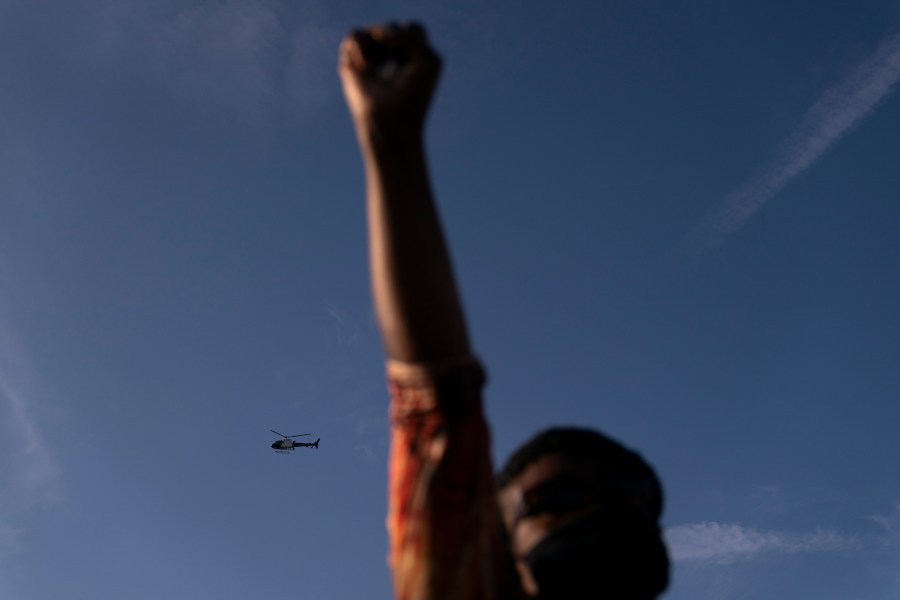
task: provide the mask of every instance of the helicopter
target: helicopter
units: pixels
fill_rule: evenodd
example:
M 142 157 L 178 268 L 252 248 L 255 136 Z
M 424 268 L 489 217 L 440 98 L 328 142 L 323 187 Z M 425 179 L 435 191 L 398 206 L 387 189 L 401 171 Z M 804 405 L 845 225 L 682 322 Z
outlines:
M 302 442 L 297 442 L 290 438 L 312 435 L 308 433 L 292 435 L 285 435 L 273 430 L 269 430 L 283 438 L 284 439 L 273 442 L 271 446 L 277 453 L 284 454 L 288 454 L 292 450 L 299 447 L 312 447 L 318 449 L 320 438 L 313 442 L 306 443 Z

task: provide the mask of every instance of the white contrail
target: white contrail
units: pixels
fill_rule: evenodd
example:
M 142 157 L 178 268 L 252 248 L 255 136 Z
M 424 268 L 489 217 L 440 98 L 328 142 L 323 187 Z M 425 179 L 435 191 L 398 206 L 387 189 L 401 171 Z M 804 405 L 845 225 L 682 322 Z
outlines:
M 782 146 L 776 157 L 759 176 L 727 196 L 718 212 L 703 225 L 701 237 L 704 245 L 714 246 L 739 228 L 790 181 L 810 166 L 834 143 L 869 116 L 879 104 L 887 98 L 900 78 L 900 31 L 887 38 L 874 53 L 855 68 L 840 82 L 827 90 L 807 112 L 802 122 Z

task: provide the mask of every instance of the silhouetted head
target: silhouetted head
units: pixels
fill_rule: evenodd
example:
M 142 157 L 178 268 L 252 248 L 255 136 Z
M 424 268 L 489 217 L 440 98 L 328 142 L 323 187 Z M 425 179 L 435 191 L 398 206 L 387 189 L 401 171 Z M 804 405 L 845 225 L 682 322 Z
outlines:
M 606 598 L 618 600 L 653 600 L 667 587 L 669 562 L 658 524 L 663 504 L 662 488 L 652 468 L 637 454 L 598 432 L 579 428 L 553 428 L 538 434 L 512 455 L 497 477 L 500 505 L 523 587 L 528 594 L 544 600 L 576 600 L 580 598 Z

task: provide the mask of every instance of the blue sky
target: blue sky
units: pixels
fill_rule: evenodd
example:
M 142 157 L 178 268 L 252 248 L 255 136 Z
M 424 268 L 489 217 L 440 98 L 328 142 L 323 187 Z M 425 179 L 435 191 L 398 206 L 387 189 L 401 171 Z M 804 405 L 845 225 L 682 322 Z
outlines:
M 900 277 L 900 97 L 900 3 L 891 2 L 567 2 L 354 2 L 85 0 L 66 4 L 37 0 L 0 0 L 0 406 L 0 598 L 239 598 L 284 595 L 307 599 L 390 598 L 384 526 L 387 426 L 381 350 L 368 297 L 361 164 L 335 72 L 337 45 L 347 28 L 390 18 L 422 20 L 446 61 L 428 133 L 433 176 L 477 348 L 491 373 L 486 395 L 498 462 L 528 435 L 549 424 L 576 423 L 597 427 L 644 453 L 665 480 L 665 523 L 674 565 L 670 599 L 900 598 L 900 435 Z M 269 429 L 321 436 L 321 449 L 274 455 Z

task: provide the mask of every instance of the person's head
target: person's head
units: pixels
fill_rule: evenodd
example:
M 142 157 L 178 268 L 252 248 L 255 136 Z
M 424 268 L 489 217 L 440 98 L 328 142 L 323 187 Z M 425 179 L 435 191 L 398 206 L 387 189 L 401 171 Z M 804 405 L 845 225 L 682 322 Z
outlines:
M 636 453 L 596 431 L 578 428 L 553 428 L 539 434 L 527 442 L 511 456 L 497 477 L 500 506 L 524 589 L 529 595 L 548 600 L 587 598 L 652 600 L 667 587 L 669 562 L 658 524 L 663 502 L 661 486 L 651 467 Z

